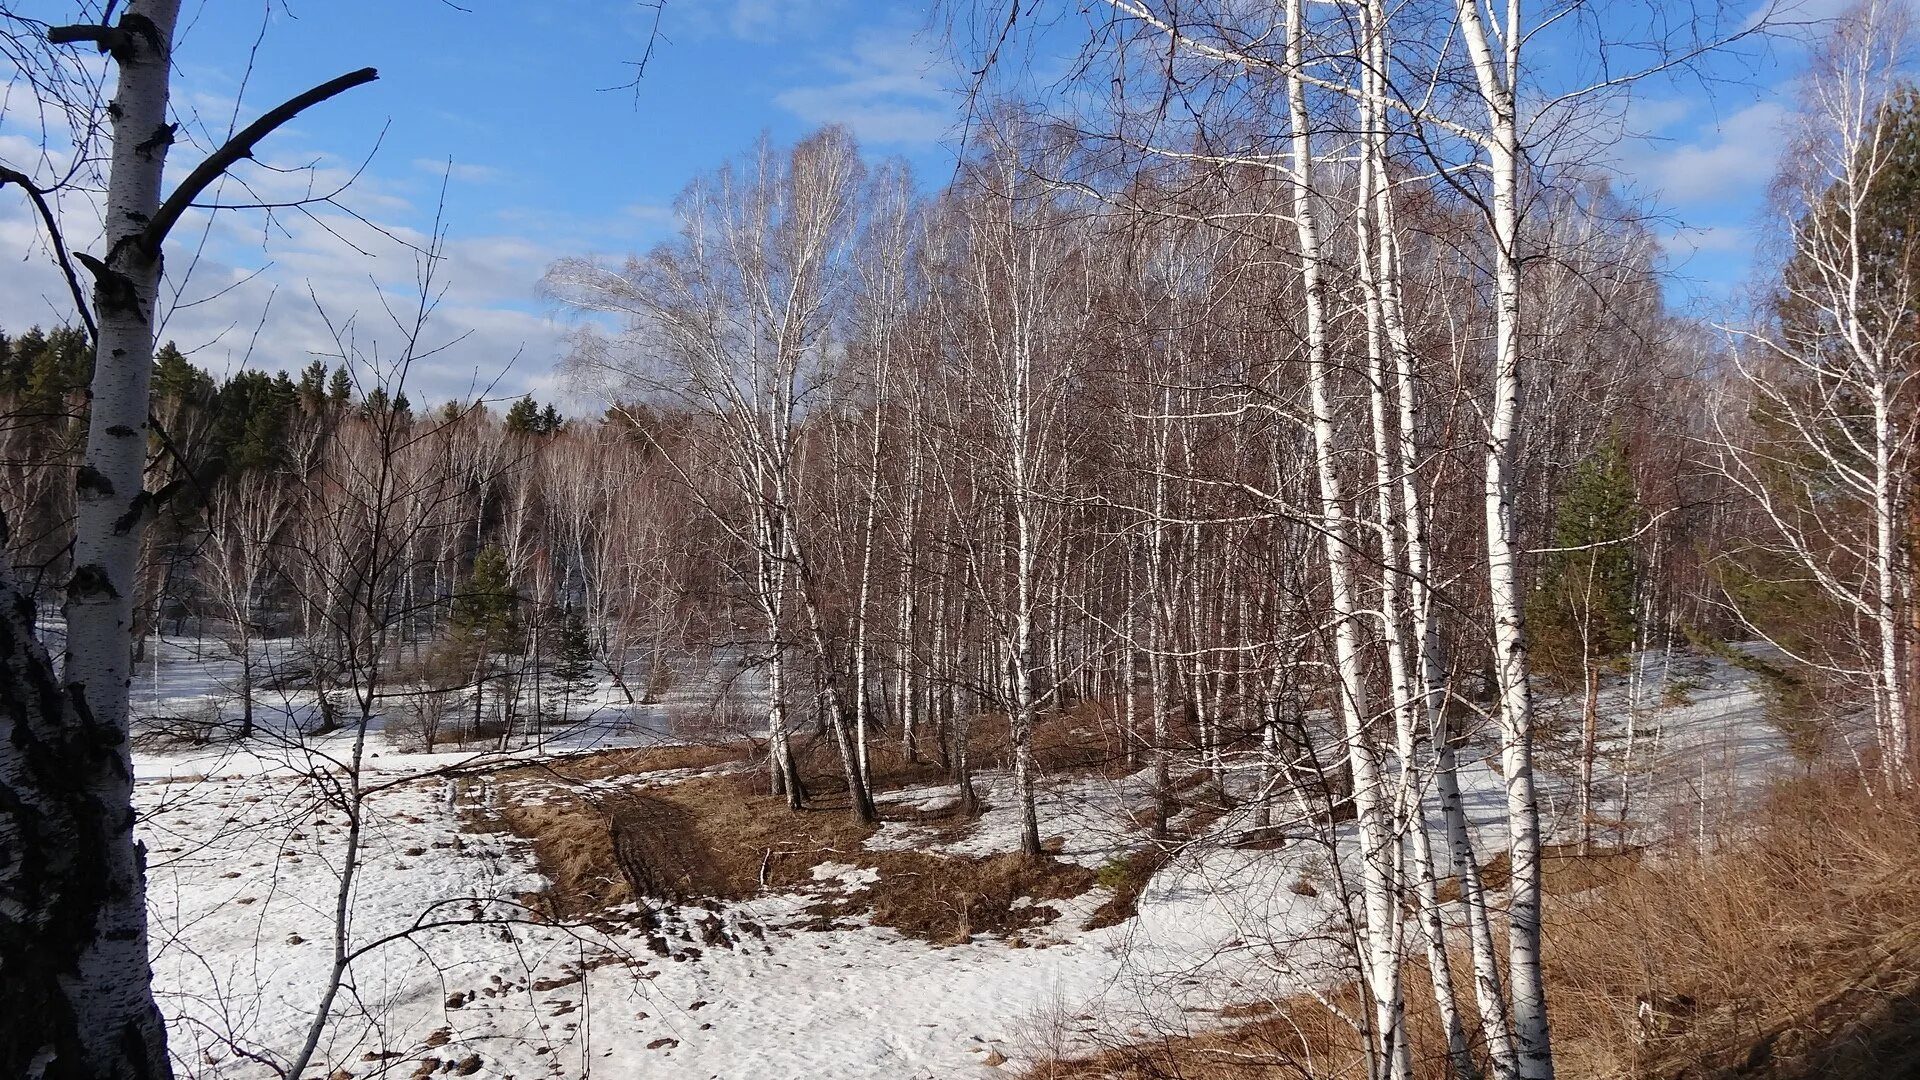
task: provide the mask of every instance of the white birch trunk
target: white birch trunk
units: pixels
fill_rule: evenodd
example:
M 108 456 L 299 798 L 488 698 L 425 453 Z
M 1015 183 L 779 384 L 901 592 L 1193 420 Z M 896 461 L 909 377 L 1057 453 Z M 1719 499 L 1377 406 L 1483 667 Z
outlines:
M 1287 96 L 1291 129 L 1293 214 L 1300 259 L 1307 351 L 1307 372 L 1324 555 L 1328 566 L 1335 630 L 1337 706 L 1343 720 L 1363 864 L 1362 886 L 1365 921 L 1362 956 L 1373 1006 L 1377 1074 L 1397 1078 L 1410 1075 L 1410 1060 L 1405 1040 L 1397 932 L 1399 911 L 1395 875 L 1398 847 L 1383 804 L 1379 762 L 1371 738 L 1350 559 L 1351 543 L 1341 486 L 1334 463 L 1335 443 L 1327 373 L 1328 355 L 1319 236 L 1312 196 L 1313 150 L 1303 76 L 1306 60 L 1303 0 L 1287 0 Z
M 132 0 L 123 16 L 113 50 L 119 78 L 111 106 L 112 150 L 106 204 L 104 257 L 95 267 L 98 325 L 85 460 L 78 472 L 73 575 L 66 588 L 67 654 L 59 676 L 34 633 L 32 606 L 7 567 L 0 566 L 0 1016 L 0 1074 L 30 1078 L 170 1077 L 164 1027 L 152 996 L 148 946 L 144 848 L 133 840 L 129 706 L 138 561 L 149 498 L 143 487 L 160 254 L 147 249 L 143 235 L 158 211 L 167 147 L 169 74 L 178 0 Z
M 1489 595 L 1493 619 L 1493 657 L 1501 725 L 1502 769 L 1506 783 L 1511 871 L 1509 891 L 1509 973 L 1517 1074 L 1523 1080 L 1550 1080 L 1554 1073 L 1541 954 L 1541 905 L 1539 812 L 1532 768 L 1533 709 L 1515 536 L 1512 469 L 1521 392 L 1519 206 L 1520 156 L 1515 79 L 1522 36 L 1518 0 L 1509 0 L 1499 35 L 1505 54 L 1496 57 L 1480 7 L 1471 0 L 1458 0 L 1455 11 L 1488 115 L 1484 143 L 1491 183 L 1489 212 L 1493 245 L 1496 322 L 1485 456 L 1484 499 Z
M 1375 469 L 1375 509 L 1381 549 L 1380 610 L 1400 763 L 1400 827 L 1411 842 L 1418 918 L 1423 934 L 1436 1010 L 1447 1040 L 1449 1059 L 1454 1076 L 1466 1078 L 1478 1075 L 1455 997 L 1429 833 L 1426 825 L 1418 743 L 1423 709 L 1433 696 L 1428 687 L 1418 687 L 1406 655 L 1408 609 L 1402 604 L 1402 581 L 1414 590 L 1408 553 L 1413 544 L 1402 544 L 1402 515 L 1419 509 L 1412 471 L 1418 462 L 1397 453 L 1402 443 L 1391 429 L 1389 398 L 1389 364 L 1403 370 L 1412 360 L 1389 327 L 1387 290 L 1393 261 L 1388 232 L 1391 228 L 1385 109 L 1378 76 L 1386 57 L 1384 12 L 1376 0 L 1361 9 L 1366 63 L 1362 65 L 1363 137 L 1359 174 L 1359 204 L 1355 218 L 1359 271 L 1366 303 L 1369 397 Z M 1399 488 L 1398 475 L 1415 494 L 1410 506 Z

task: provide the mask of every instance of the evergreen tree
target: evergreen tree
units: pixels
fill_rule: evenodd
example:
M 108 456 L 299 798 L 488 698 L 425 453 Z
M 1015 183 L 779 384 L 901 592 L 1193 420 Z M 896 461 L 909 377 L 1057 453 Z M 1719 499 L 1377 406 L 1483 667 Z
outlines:
M 325 399 L 328 370 L 323 361 L 316 359 L 302 369 L 298 384 L 298 390 L 304 406 L 312 412 Z
M 594 665 L 595 655 L 586 623 L 576 608 L 568 604 L 555 621 L 558 631 L 556 650 L 557 662 L 551 673 L 556 687 L 555 695 L 563 718 L 570 717 L 572 707 L 583 702 L 590 697 L 597 683 Z
M 564 419 L 553 405 L 541 406 L 528 394 L 516 401 L 509 408 L 505 418 L 505 428 L 508 434 L 526 436 L 542 436 L 556 434 L 564 424 Z
M 491 651 L 508 648 L 517 640 L 519 629 L 518 611 L 520 599 L 511 581 L 510 569 L 504 554 L 498 547 L 487 546 L 478 553 L 468 578 L 454 598 L 451 616 L 451 626 L 456 639 L 476 648 Z
M 91 379 L 92 355 L 84 334 L 77 330 L 58 328 L 49 332 L 34 328 L 14 341 L 13 353 L 23 398 L 20 411 L 50 417 L 65 416 L 67 400 L 77 397 Z
M 155 352 L 152 390 L 158 399 L 179 404 L 204 407 L 213 400 L 215 389 L 212 377 L 192 364 L 178 349 L 174 342 L 168 342 Z
M 404 392 L 396 396 L 390 396 L 385 387 L 377 387 L 366 395 L 362 408 L 362 415 L 369 419 L 379 419 L 391 413 L 397 417 L 403 425 L 410 421 L 411 404 Z
M 297 389 L 283 373 L 277 379 L 260 371 L 241 371 L 222 385 L 214 401 L 214 428 L 211 436 L 212 452 L 226 458 L 230 470 L 237 471 L 276 468 L 283 460 L 290 417 L 297 403 Z
M 514 402 L 508 409 L 505 419 L 505 429 L 508 434 L 515 435 L 536 434 L 538 425 L 538 408 L 529 395 Z
M 334 369 L 328 383 L 327 397 L 330 403 L 336 406 L 343 406 L 352 399 L 352 379 L 345 365 Z
M 494 659 L 498 653 L 518 651 L 520 598 L 513 586 L 507 560 L 498 547 L 488 546 L 479 551 L 468 578 L 454 598 L 450 620 L 453 647 L 474 672 L 473 721 L 474 735 L 478 735 L 483 721 L 488 684 L 501 673 Z
M 1544 562 L 1528 616 L 1539 665 L 1544 674 L 1570 683 L 1581 678 L 1591 664 L 1615 663 L 1632 648 L 1636 627 L 1637 553 L 1632 538 L 1641 524 L 1633 477 L 1618 440 L 1613 438 L 1576 466 L 1555 518 L 1551 552 Z

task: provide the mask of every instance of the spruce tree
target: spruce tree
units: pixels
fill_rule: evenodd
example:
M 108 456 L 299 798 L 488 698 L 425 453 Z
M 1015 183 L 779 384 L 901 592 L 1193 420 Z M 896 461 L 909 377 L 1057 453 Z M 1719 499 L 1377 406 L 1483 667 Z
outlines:
M 327 395 L 329 402 L 335 406 L 343 406 L 352 399 L 352 377 L 344 365 L 334 369 L 328 383 Z
M 597 682 L 594 667 L 595 657 L 588 629 L 578 610 L 569 604 L 558 616 L 557 662 L 552 673 L 563 719 L 570 717 L 571 706 L 584 702 L 591 695 Z
M 1528 616 L 1538 663 L 1545 674 L 1568 684 L 1581 679 L 1591 663 L 1603 666 L 1619 662 L 1632 647 L 1636 629 L 1637 552 L 1633 540 L 1641 522 L 1633 477 L 1618 439 L 1611 439 L 1575 467 L 1556 514 L 1550 552 L 1544 561 Z
M 478 553 L 468 578 L 454 598 L 450 624 L 458 640 L 492 649 L 506 648 L 517 637 L 519 597 L 512 584 L 509 566 L 503 552 L 497 547 L 487 546 Z
M 494 658 L 497 653 L 516 651 L 519 634 L 519 597 L 512 584 L 510 569 L 504 554 L 498 547 L 488 546 L 479 551 L 470 573 L 453 600 L 450 624 L 455 647 L 474 672 L 473 722 L 477 733 L 483 717 L 486 685 L 499 674 Z

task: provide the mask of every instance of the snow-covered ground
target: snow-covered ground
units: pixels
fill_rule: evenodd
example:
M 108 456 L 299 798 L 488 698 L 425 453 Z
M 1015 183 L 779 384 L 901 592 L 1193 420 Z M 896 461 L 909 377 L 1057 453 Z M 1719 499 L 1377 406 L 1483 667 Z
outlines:
M 501 799 L 539 795 L 500 788 L 472 750 L 427 754 L 397 752 L 376 734 L 368 743 L 359 871 L 347 900 L 347 950 L 357 952 L 307 1077 L 417 1076 L 429 1069 L 482 1077 L 903 1078 L 995 1075 L 1038 1053 L 1089 1047 L 1150 1033 L 1169 1015 L 1204 1022 L 1224 1007 L 1339 976 L 1340 951 L 1322 929 L 1335 912 L 1326 847 L 1300 843 L 1267 850 L 1195 843 L 1148 883 L 1136 917 L 1101 930 L 1082 929 L 1105 889 L 1062 903 L 1055 922 L 1017 936 L 938 946 L 845 918 L 823 931 L 808 909 L 819 895 L 874 888 L 870 870 L 826 864 L 808 888 L 665 917 L 661 930 L 566 928 L 529 921 L 515 899 L 542 886 L 526 843 L 499 828 L 490 809 Z M 140 755 L 138 798 L 150 861 L 156 974 L 182 1076 L 265 1077 L 300 1045 L 334 965 L 334 923 L 348 830 L 337 791 L 350 736 L 292 736 L 312 704 L 291 695 L 245 752 L 207 748 Z M 1752 676 L 1719 659 L 1684 657 L 1687 702 L 1663 704 L 1663 683 L 1653 678 L 1639 692 L 1633 816 L 1663 815 L 1702 797 L 1702 775 L 1724 796 L 1786 762 L 1785 740 L 1766 724 Z M 1042 835 L 1062 838 L 1062 857 L 1096 869 L 1139 847 L 1143 780 L 1060 777 L 1044 786 Z M 998 772 L 979 777 L 989 812 L 958 834 L 903 820 L 885 823 L 866 846 L 974 855 L 1018 850 L 1017 823 Z M 159 715 L 231 684 L 231 661 L 198 657 L 164 665 L 140 708 Z M 663 724 L 638 721 L 603 687 L 599 722 L 516 756 L 656 739 Z M 1492 851 L 1504 829 L 1502 779 L 1483 760 L 1462 768 L 1471 816 Z M 1626 690 L 1610 688 L 1603 701 L 1606 762 L 1622 760 Z M 953 788 L 930 785 L 883 794 L 882 803 L 934 810 L 957 797 Z M 1546 813 L 1559 835 L 1570 836 L 1572 803 L 1564 782 L 1548 777 Z M 1609 776 L 1602 814 L 1619 812 L 1617 771 Z M 651 773 L 652 784 L 685 778 Z
M 308 689 L 276 689 L 274 673 L 295 668 L 288 640 L 270 641 L 256 647 L 255 737 L 242 742 L 218 737 L 199 747 L 158 740 L 154 736 L 220 724 L 230 734 L 239 721 L 240 665 L 226 645 L 213 638 L 169 637 L 148 641 L 149 659 L 138 666 L 131 694 L 137 744 L 158 745 L 162 751 L 137 754 L 136 771 L 139 777 L 249 775 L 266 772 L 287 776 L 306 775 L 316 761 L 348 762 L 354 752 L 355 732 L 351 726 L 323 735 L 310 734 L 319 725 L 317 696 Z M 659 745 L 679 740 L 676 731 L 685 718 L 707 714 L 716 696 L 729 690 L 750 695 L 760 690 L 755 676 L 739 674 L 722 659 L 699 669 L 689 668 L 656 704 L 632 703 L 616 685 L 604 678 L 540 730 L 518 733 L 503 750 L 494 740 L 465 744 L 442 742 L 431 754 L 418 751 L 419 738 L 386 737 L 379 717 L 369 726 L 375 737 L 366 745 L 361 767 L 372 772 L 407 775 L 471 762 L 534 758 L 626 746 Z M 341 690 L 335 696 L 343 708 L 352 706 L 351 691 Z

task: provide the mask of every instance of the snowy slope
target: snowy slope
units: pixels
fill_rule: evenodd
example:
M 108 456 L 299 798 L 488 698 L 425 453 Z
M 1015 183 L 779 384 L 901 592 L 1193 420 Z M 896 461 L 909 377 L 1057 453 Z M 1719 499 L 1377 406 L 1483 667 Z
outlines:
M 1105 890 L 1062 904 L 1062 918 L 1013 942 L 987 937 L 944 948 L 868 925 L 809 930 L 811 894 L 872 887 L 848 867 L 823 867 L 811 889 L 670 917 L 660 935 L 528 924 L 514 898 L 541 885 L 525 843 L 493 827 L 488 808 L 497 798 L 539 798 L 537 789 L 501 792 L 486 772 L 436 773 L 471 756 L 397 754 L 373 740 L 361 875 L 350 892 L 348 948 L 369 950 L 357 958 L 308 1076 L 412 1076 L 423 1067 L 482 1077 L 896 1078 L 994 1076 L 1039 1053 L 1090 1048 L 1157 1031 L 1170 1015 L 1203 1024 L 1225 1006 L 1341 977 L 1339 951 L 1318 931 L 1335 913 L 1324 850 L 1304 843 L 1266 851 L 1196 843 L 1150 881 L 1135 918 L 1102 930 L 1080 929 Z M 291 742 L 269 753 L 145 755 L 140 763 L 141 834 L 150 848 L 157 977 L 183 1077 L 262 1077 L 299 1047 L 333 962 L 332 924 L 347 833 L 316 748 Z M 1734 785 L 1753 783 L 1784 760 L 1784 742 L 1765 725 L 1750 675 L 1720 661 L 1694 659 L 1691 704 L 1642 711 L 1642 805 L 1699 798 L 1690 779 L 1702 771 Z M 1063 777 L 1045 787 L 1041 832 L 1064 839 L 1063 857 L 1096 868 L 1142 843 L 1128 812 L 1146 788 L 1140 775 L 1122 781 Z M 998 791 L 1008 778 L 990 771 L 979 779 L 990 809 L 974 827 L 950 837 L 911 822 L 886 823 L 867 844 L 981 855 L 1017 849 L 1016 819 Z M 1471 813 L 1490 852 L 1504 829 L 1502 779 L 1482 760 L 1464 769 Z M 885 794 L 884 801 L 930 809 L 954 798 L 953 789 L 929 786 Z M 1564 829 L 1569 801 L 1562 787 L 1548 807 Z M 1625 700 L 1610 700 L 1609 737 L 1618 731 Z

